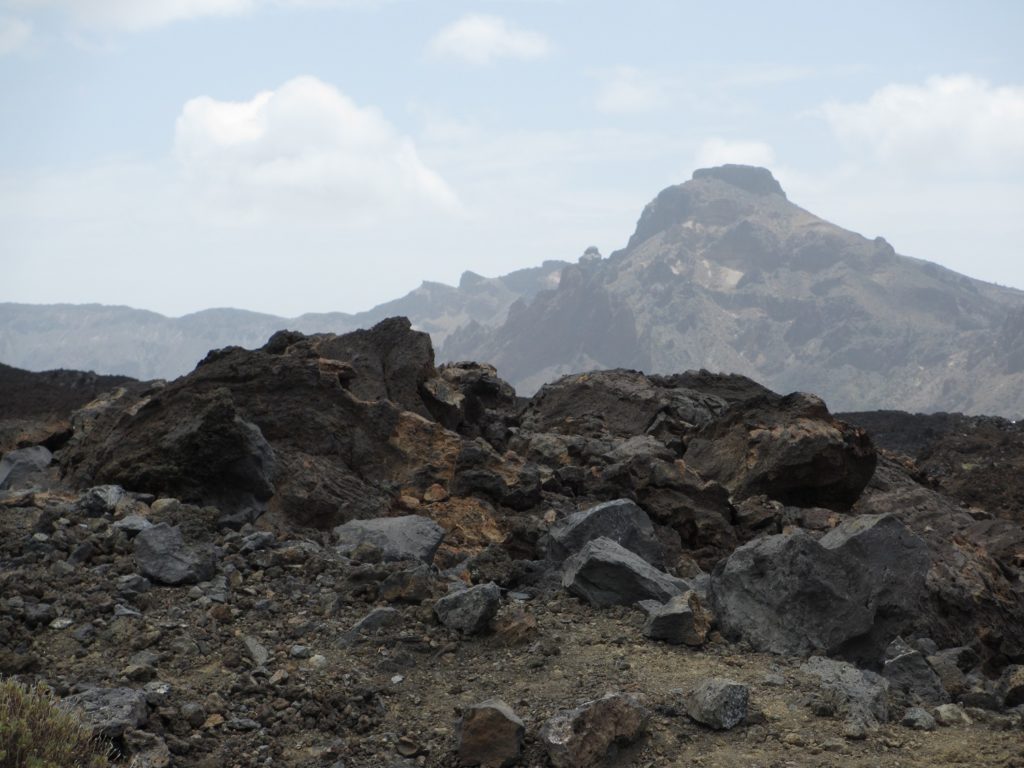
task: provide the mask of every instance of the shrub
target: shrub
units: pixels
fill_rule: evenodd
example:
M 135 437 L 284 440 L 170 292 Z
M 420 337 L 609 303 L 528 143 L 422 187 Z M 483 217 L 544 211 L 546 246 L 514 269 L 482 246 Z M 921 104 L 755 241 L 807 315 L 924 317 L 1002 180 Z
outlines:
M 59 709 L 51 692 L 41 684 L 29 688 L 13 680 L 1 680 L 0 685 L 0 768 L 105 768 L 108 764 L 105 746 L 90 734 L 76 715 Z

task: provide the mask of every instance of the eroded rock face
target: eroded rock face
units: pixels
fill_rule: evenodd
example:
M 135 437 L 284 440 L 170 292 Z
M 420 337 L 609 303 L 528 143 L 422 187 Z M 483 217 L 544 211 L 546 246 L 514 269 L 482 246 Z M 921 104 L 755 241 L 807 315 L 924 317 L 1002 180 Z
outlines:
M 874 472 L 876 461 L 875 450 L 866 432 L 835 420 L 820 399 L 812 395 L 797 393 L 784 397 L 770 395 L 737 404 L 698 432 L 688 443 L 686 461 L 706 478 L 717 480 L 739 500 L 760 493 L 788 505 L 848 509 L 858 498 Z
M 646 728 L 649 715 L 639 699 L 629 694 L 610 694 L 599 699 L 585 703 L 574 709 L 560 711 L 544 724 L 540 733 L 540 739 L 546 750 L 551 764 L 556 768 L 591 768 L 601 763 L 612 745 L 618 743 L 631 743 L 641 736 Z

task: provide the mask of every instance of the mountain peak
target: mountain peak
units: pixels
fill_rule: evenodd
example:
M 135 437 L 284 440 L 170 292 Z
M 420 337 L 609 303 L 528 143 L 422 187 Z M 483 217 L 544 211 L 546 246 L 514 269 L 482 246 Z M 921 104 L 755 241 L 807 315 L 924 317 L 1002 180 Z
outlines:
M 725 165 L 695 170 L 692 177 L 694 181 L 705 179 L 716 179 L 751 193 L 759 195 L 777 194 L 787 198 L 784 190 L 768 169 L 762 167 L 734 164 Z

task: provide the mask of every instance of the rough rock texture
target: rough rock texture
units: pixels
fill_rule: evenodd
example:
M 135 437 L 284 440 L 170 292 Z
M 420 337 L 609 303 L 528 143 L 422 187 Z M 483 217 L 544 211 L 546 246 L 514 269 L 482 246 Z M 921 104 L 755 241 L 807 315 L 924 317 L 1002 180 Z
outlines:
M 492 582 L 463 589 L 458 589 L 437 601 L 434 606 L 434 611 L 441 623 L 447 627 L 467 635 L 477 634 L 486 630 L 497 613 L 500 606 L 501 593 L 499 587 Z
M 687 714 L 697 722 L 717 730 L 728 730 L 743 722 L 747 715 L 749 696 L 749 689 L 746 685 L 724 678 L 712 678 L 702 681 L 684 696 L 684 704 Z
M 819 679 L 823 693 L 842 716 L 871 726 L 887 722 L 889 718 L 887 681 L 877 673 L 859 669 L 846 662 L 815 656 L 802 665 L 801 670 Z
M 628 499 L 619 499 L 600 504 L 574 513 L 558 523 L 549 532 L 550 540 L 547 550 L 548 556 L 560 562 L 578 551 L 591 540 L 603 537 L 614 541 L 656 567 L 663 563 L 662 548 L 656 536 L 652 523 L 646 512 Z
M 0 462 L 0 490 L 17 489 L 30 486 L 34 482 L 38 481 L 38 475 L 51 463 L 53 455 L 49 449 L 40 445 L 15 450 L 4 453 Z
M 444 529 L 428 518 L 416 514 L 398 517 L 363 520 L 353 520 L 334 529 L 337 550 L 343 554 L 350 554 L 361 546 L 369 545 L 378 548 L 383 559 L 388 561 L 417 560 L 430 564 L 445 535 Z
M 504 768 L 517 762 L 521 754 L 526 729 L 523 722 L 503 700 L 491 699 L 475 705 L 464 711 L 459 723 L 457 735 L 457 752 L 459 764 L 463 766 L 480 766 L 484 768 Z
M 61 702 L 62 707 L 69 710 L 77 710 L 85 723 L 97 736 L 110 739 L 120 737 L 128 730 L 137 728 L 146 723 L 149 712 L 145 696 L 142 691 L 131 688 L 115 688 L 109 689 L 95 688 L 90 690 L 64 698 Z
M 602 698 L 587 702 L 574 709 L 560 711 L 544 723 L 539 736 L 547 752 L 551 765 L 555 768 L 589 768 L 601 764 L 612 744 L 623 744 L 635 741 L 645 730 L 649 716 L 644 706 L 634 695 L 609 693 Z
M 949 702 L 949 697 L 940 678 L 920 651 L 911 648 L 898 637 L 888 646 L 882 674 L 890 684 L 890 693 L 909 703 L 933 706 Z
M 682 644 L 698 647 L 705 643 L 712 620 L 710 613 L 705 609 L 696 593 L 689 591 L 671 598 L 667 602 L 648 611 L 648 616 L 643 629 L 644 636 L 652 639 L 665 641 L 671 644 Z
M 724 631 L 747 639 L 757 648 L 778 653 L 843 652 L 877 658 L 896 632 L 918 621 L 924 606 L 901 599 L 896 585 L 902 585 L 908 595 L 922 597 L 928 561 L 927 546 L 893 517 L 850 518 L 819 541 L 803 531 L 760 538 L 739 548 L 712 573 L 711 588 L 714 609 Z
M 159 523 L 139 532 L 134 539 L 134 553 L 137 566 L 141 574 L 152 581 L 172 586 L 195 583 L 208 580 L 214 575 L 214 565 L 212 557 L 209 553 L 199 552 L 186 544 L 180 528 L 163 523 Z
M 823 401 L 812 395 L 798 393 L 781 398 L 771 395 L 736 406 L 703 428 L 687 444 L 686 461 L 705 477 L 720 482 L 737 500 L 760 494 L 794 506 L 848 509 L 858 498 L 873 474 L 876 462 L 875 450 L 866 432 L 839 422 L 830 415 Z
M 562 583 L 565 588 L 586 600 L 595 607 L 607 607 L 613 605 L 629 605 L 643 600 L 652 599 L 664 601 L 687 590 L 689 586 L 685 581 L 658 570 L 641 558 L 610 539 L 599 538 L 590 542 L 564 563 L 562 574 Z

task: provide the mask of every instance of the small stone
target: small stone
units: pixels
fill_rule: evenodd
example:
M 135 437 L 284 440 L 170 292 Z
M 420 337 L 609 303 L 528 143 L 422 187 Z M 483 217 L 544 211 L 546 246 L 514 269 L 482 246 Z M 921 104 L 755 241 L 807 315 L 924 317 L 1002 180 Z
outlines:
M 627 744 L 636 741 L 646 730 L 648 714 L 638 698 L 629 694 L 610 694 L 600 699 L 587 702 L 572 710 L 562 710 L 549 719 L 541 729 L 540 740 L 547 752 L 553 768 L 590 768 L 601 763 L 613 744 Z
M 400 571 L 391 574 L 381 582 L 377 592 L 379 598 L 390 603 L 398 602 L 415 604 L 427 599 L 431 596 L 431 572 L 429 567 L 423 563 L 414 568 Z
M 964 711 L 962 707 L 956 704 L 944 704 L 934 708 L 933 712 L 935 721 L 941 726 L 946 727 L 964 725 L 968 725 L 972 722 Z
M 937 726 L 935 718 L 924 709 L 919 707 L 913 707 L 906 710 L 901 720 L 901 724 L 914 730 L 929 731 L 935 730 Z
M 207 715 L 203 705 L 197 702 L 187 702 L 181 706 L 180 711 L 181 717 L 193 728 L 197 728 L 201 727 L 206 723 Z
M 270 657 L 269 651 L 255 638 L 251 636 L 246 636 L 243 641 L 247 655 L 254 662 L 257 667 L 262 667 L 266 665 Z
M 448 498 L 448 493 L 444 487 L 438 484 L 433 484 L 423 493 L 423 500 L 428 503 L 434 503 L 442 501 Z
M 457 751 L 459 764 L 463 766 L 481 766 L 485 768 L 504 768 L 517 762 L 522 752 L 525 729 L 524 723 L 503 700 L 491 699 L 470 707 L 464 711 L 457 730 Z
M 643 631 L 644 636 L 657 640 L 662 640 L 671 644 L 685 644 L 697 648 L 705 643 L 711 622 L 711 616 L 703 607 L 696 593 L 692 591 L 688 591 L 683 594 L 671 598 L 664 604 L 649 612 Z
M 323 669 L 328 665 L 328 661 L 326 657 L 319 654 L 311 656 L 308 660 L 307 665 L 310 669 L 315 670 Z
M 467 635 L 476 634 L 485 630 L 497 613 L 500 603 L 500 588 L 491 581 L 490 583 L 456 591 L 438 600 L 434 607 L 434 611 L 441 623 L 450 629 L 457 630 Z
M 749 689 L 746 685 L 724 678 L 710 678 L 701 682 L 684 697 L 684 705 L 689 716 L 698 722 L 718 730 L 728 730 L 743 722 L 747 714 L 749 699 Z
M 292 658 L 301 659 L 305 659 L 310 657 L 311 653 L 310 649 L 306 646 L 297 644 L 291 646 L 289 650 L 289 654 Z

